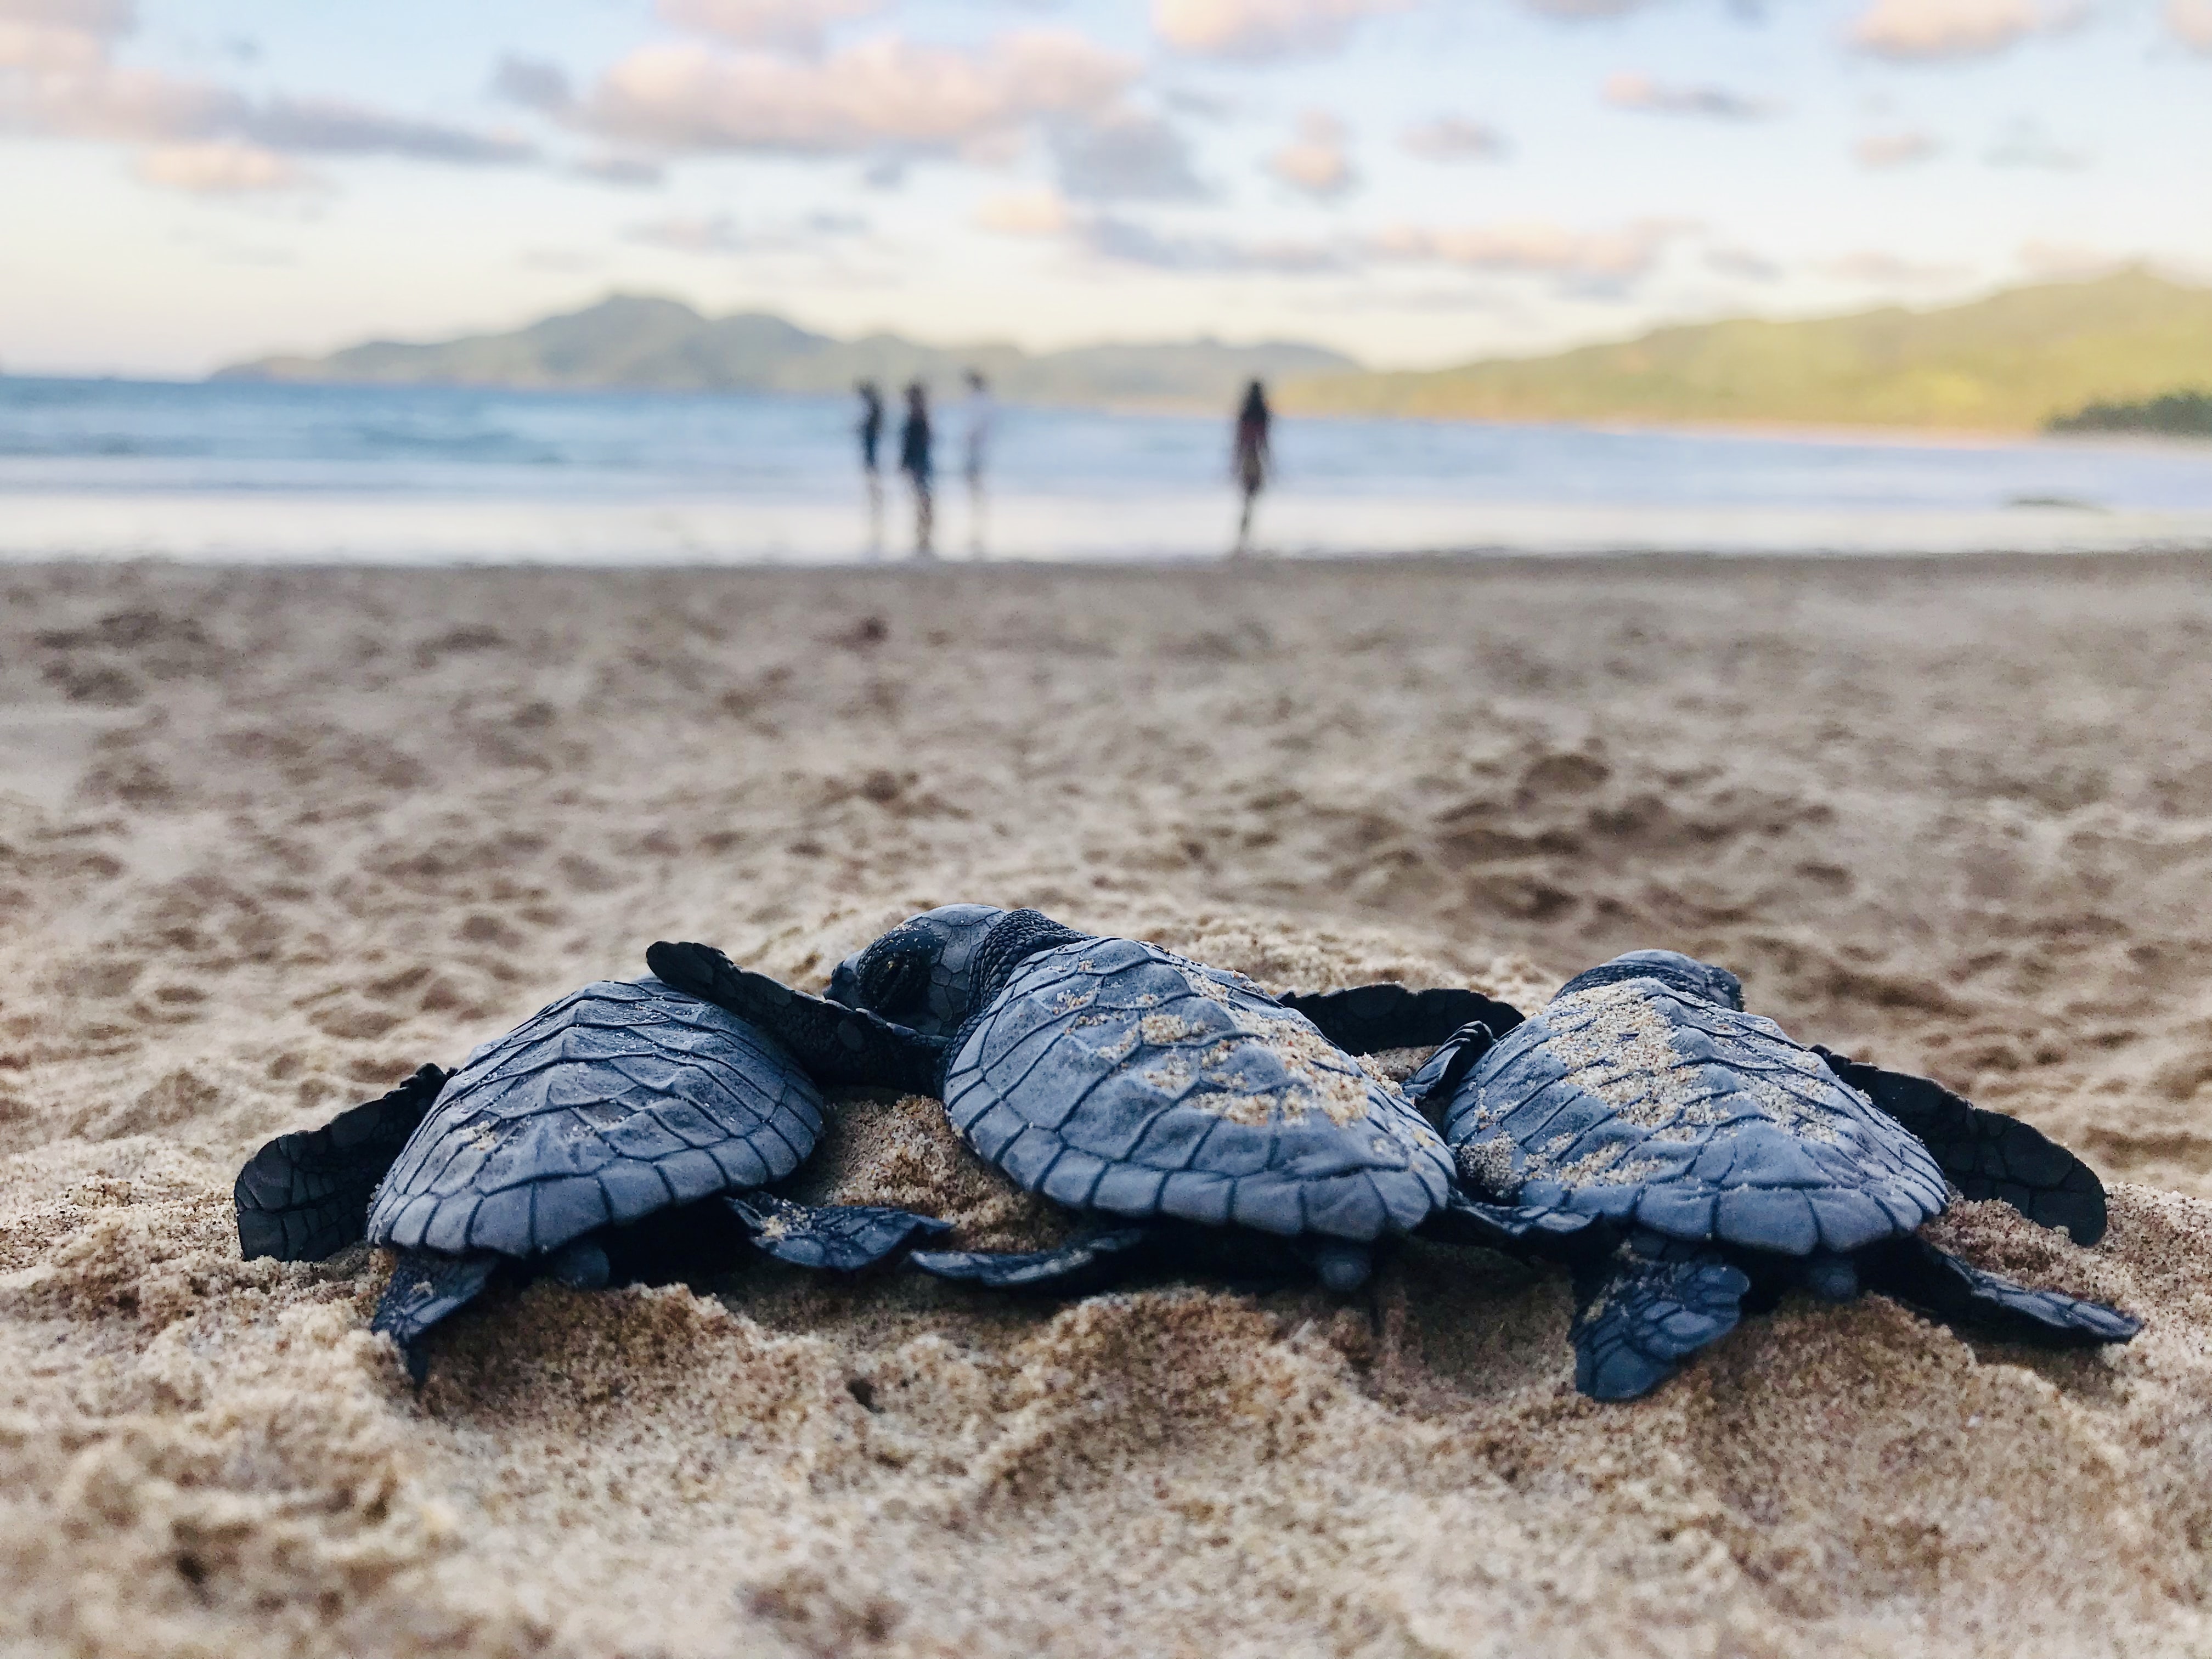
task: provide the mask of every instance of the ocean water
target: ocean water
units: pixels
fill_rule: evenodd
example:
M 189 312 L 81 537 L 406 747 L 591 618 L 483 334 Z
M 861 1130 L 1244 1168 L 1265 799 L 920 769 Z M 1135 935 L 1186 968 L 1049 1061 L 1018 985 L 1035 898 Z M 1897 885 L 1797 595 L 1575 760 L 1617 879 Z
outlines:
M 161 557 L 248 562 L 843 562 L 913 556 L 911 497 L 894 474 L 873 506 L 858 465 L 848 398 L 738 394 L 526 393 L 452 389 L 149 383 L 0 378 L 0 559 Z M 1278 478 L 1260 502 L 1255 548 L 1285 556 L 1442 551 L 2053 551 L 2212 545 L 2212 446 L 2099 439 L 1936 441 L 1383 420 L 1282 419 L 1277 429 Z M 980 501 L 960 477 L 957 410 L 939 410 L 938 555 L 1033 559 L 1200 558 L 1221 556 L 1232 542 L 1237 504 L 1228 479 L 1229 419 L 1002 406 Z

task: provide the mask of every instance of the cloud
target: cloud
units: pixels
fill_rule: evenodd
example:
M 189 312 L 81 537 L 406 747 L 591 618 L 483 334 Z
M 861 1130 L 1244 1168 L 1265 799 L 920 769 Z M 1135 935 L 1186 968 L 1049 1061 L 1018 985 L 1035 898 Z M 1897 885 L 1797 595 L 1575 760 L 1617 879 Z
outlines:
M 1990 166 L 2035 168 L 2064 171 L 2079 169 L 2087 164 L 2087 155 L 2061 145 L 2031 118 L 2013 121 L 1984 157 Z
M 1884 287 L 1936 285 L 1956 282 L 1972 274 L 1966 266 L 1920 263 L 1884 252 L 1868 251 L 1848 254 L 1826 262 L 1817 268 L 1822 274 L 1850 283 Z
M 1934 137 L 1922 131 L 1908 130 L 1869 135 L 1854 145 L 1854 155 L 1862 165 L 1869 168 L 1886 169 L 1913 165 L 1928 161 L 1940 152 L 1941 145 Z
M 2046 281 L 2077 280 L 2106 275 L 2124 265 L 2128 261 L 2112 253 L 2082 245 L 2031 240 L 2022 245 L 2016 254 L 2021 266 L 2030 276 Z
M 227 165 L 240 178 L 258 165 L 243 159 L 251 149 L 287 155 L 386 154 L 446 162 L 507 164 L 535 160 L 537 150 L 522 139 L 392 115 L 341 100 L 283 97 L 253 100 L 226 87 L 112 64 L 112 42 L 134 23 L 131 8 L 112 0 L 0 0 L 0 130 L 82 140 L 202 147 L 200 160 L 149 159 L 148 178 L 172 169 L 182 179 L 198 167 L 216 173 Z M 216 161 L 211 146 L 230 145 L 230 161 Z
M 100 67 L 105 62 L 106 46 L 102 36 L 79 28 L 0 15 L 0 71 L 13 70 L 68 73 L 88 71 Z
M 2212 52 L 2212 0 L 2167 0 L 2166 19 L 2170 30 L 2185 44 L 2199 52 Z
M 549 114 L 560 114 L 573 106 L 575 98 L 567 71 L 556 63 L 508 54 L 502 57 L 495 69 L 490 89 L 495 97 Z
M 1297 53 L 1327 52 L 1340 46 L 1351 28 L 1364 18 L 1407 10 L 1416 0 L 1153 0 L 1152 21 L 1155 32 L 1175 50 L 1194 56 L 1257 61 Z
M 1947 60 L 1988 56 L 2002 51 L 2044 25 L 2033 0 L 1875 0 L 1852 27 L 1850 40 L 1863 51 L 1896 60 Z
M 1310 275 L 1346 270 L 1352 262 L 1347 249 L 1335 244 L 1295 240 L 1241 240 L 1231 238 L 1166 234 L 1117 216 L 1099 216 L 1075 227 L 1091 252 L 1103 258 L 1163 270 L 1206 274 L 1272 274 Z
M 519 137 L 398 117 L 342 100 L 276 98 L 258 106 L 243 106 L 235 121 L 239 132 L 275 149 L 308 154 L 380 154 L 468 165 L 507 165 L 535 160 L 537 148 Z
M 1709 269 L 1720 275 L 1741 280 L 1766 283 L 1780 280 L 1784 274 L 1782 267 L 1774 260 L 1749 250 L 1734 247 L 1722 247 L 1711 250 L 1705 255 L 1705 262 Z
M 1583 21 L 1622 16 L 1638 9 L 1651 0 L 1524 0 L 1528 9 L 1543 15 L 1567 21 Z
M 1649 271 L 1669 243 L 1689 228 L 1677 222 L 1645 221 L 1613 232 L 1579 232 L 1544 222 L 1522 222 L 1453 229 L 1402 225 L 1386 229 L 1372 240 L 1376 256 L 1395 261 L 1441 263 L 1486 272 L 1548 276 L 1584 287 L 1616 288 Z
M 629 188 L 651 188 L 659 186 L 665 179 L 665 169 L 658 161 L 635 156 L 611 154 L 585 157 L 573 163 L 569 170 L 576 175 L 605 185 Z
M 141 180 L 157 186 L 200 195 L 219 196 L 282 191 L 305 188 L 317 182 L 288 157 L 254 145 L 219 141 L 202 143 L 158 145 L 141 154 L 136 170 Z
M 623 233 L 624 240 L 695 254 L 724 254 L 754 251 L 759 245 L 757 240 L 744 234 L 732 215 L 726 213 L 700 216 L 675 216 L 633 226 Z
M 1401 139 L 1401 147 L 1409 153 L 1427 161 L 1437 162 L 1501 159 L 1508 149 L 1501 135 L 1486 125 L 1462 118 L 1446 117 L 1416 125 L 1405 131 Z
M 1176 127 L 1159 118 L 1129 111 L 1087 118 L 1053 122 L 1048 135 L 1062 188 L 1072 197 L 1090 200 L 1197 200 L 1209 194 L 1192 169 L 1188 145 Z
M 1074 216 L 1066 198 L 1050 187 L 996 194 L 984 199 L 979 205 L 973 221 L 978 228 L 1001 234 L 1037 237 L 1058 235 L 1066 232 L 1074 224 Z
M 703 216 L 675 216 L 633 226 L 623 233 L 625 240 L 701 256 L 818 251 L 823 240 L 866 232 L 869 222 L 856 216 L 817 212 L 795 222 L 752 230 L 743 229 L 734 215 L 725 212 Z
M 975 149 L 1044 116 L 1108 118 L 1139 71 L 1139 63 L 1068 32 L 1038 32 L 1005 34 L 977 52 L 918 45 L 889 35 L 865 41 L 812 63 L 754 52 L 725 53 L 689 44 L 642 47 L 610 70 L 577 114 L 581 125 L 612 138 L 675 150 L 778 152 L 805 155 L 860 154 L 886 148 Z
M 1763 118 L 1776 112 L 1773 105 L 1723 88 L 1666 84 L 1641 73 L 1626 72 L 1612 75 L 1602 88 L 1604 100 L 1616 108 L 1667 115 L 1682 115 L 1741 121 Z
M 889 0 L 659 0 L 657 11 L 662 19 L 678 27 L 720 38 L 742 46 L 776 47 L 811 52 L 819 50 L 826 28 L 834 24 L 878 15 L 888 9 Z
M 1324 112 L 1310 112 L 1300 117 L 1296 140 L 1269 155 L 1267 169 L 1280 181 L 1316 198 L 1327 198 L 1342 194 L 1352 184 L 1352 172 L 1345 147 L 1347 135 L 1342 124 Z

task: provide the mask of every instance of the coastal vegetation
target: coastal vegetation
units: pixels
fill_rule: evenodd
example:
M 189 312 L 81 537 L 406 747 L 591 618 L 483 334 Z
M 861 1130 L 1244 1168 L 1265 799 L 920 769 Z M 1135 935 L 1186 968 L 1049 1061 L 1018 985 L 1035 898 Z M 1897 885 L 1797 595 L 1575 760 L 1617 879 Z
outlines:
M 2096 280 L 2021 288 L 1972 302 L 1922 313 L 1893 307 L 1851 315 L 1793 321 L 1744 319 L 1656 330 L 1632 340 L 1525 359 L 1486 361 L 1430 372 L 1337 374 L 1303 379 L 1283 388 L 1279 404 L 1290 412 L 1471 419 L 1874 426 L 2032 432 L 2096 404 L 2140 403 L 2212 383 L 2212 293 L 2132 268 Z
M 2142 433 L 2188 437 L 2212 437 L 2212 392 L 2181 392 L 2131 403 L 2095 403 L 2071 415 L 2057 417 L 2050 424 L 2052 431 L 2068 433 Z

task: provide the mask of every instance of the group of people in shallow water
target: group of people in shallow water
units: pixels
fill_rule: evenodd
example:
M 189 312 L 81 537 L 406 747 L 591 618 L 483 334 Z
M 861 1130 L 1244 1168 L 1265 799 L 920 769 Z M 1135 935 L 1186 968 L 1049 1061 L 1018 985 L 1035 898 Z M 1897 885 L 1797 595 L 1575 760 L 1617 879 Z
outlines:
M 905 409 L 898 435 L 897 470 L 906 476 L 914 495 L 915 511 L 915 552 L 921 557 L 934 556 L 936 441 L 925 382 L 916 379 L 904 388 Z M 980 556 L 985 546 L 985 474 L 995 410 L 986 378 L 972 368 L 965 375 L 967 392 L 960 410 L 963 471 L 969 492 L 970 553 Z M 855 386 L 862 405 L 857 429 L 870 501 L 871 552 L 881 552 L 883 498 L 881 453 L 887 415 L 881 389 L 874 380 L 862 380 Z
M 935 437 L 926 383 L 917 378 L 904 387 L 904 412 L 898 433 L 896 470 L 906 477 L 915 504 L 915 556 L 935 557 Z M 1255 501 L 1273 471 L 1271 441 L 1272 416 L 1261 380 L 1249 381 L 1235 421 L 1231 471 L 1243 500 L 1234 553 L 1248 552 Z M 986 550 L 986 471 L 996 410 L 986 379 L 977 369 L 965 372 L 966 392 L 959 410 L 963 467 L 969 503 L 969 553 L 980 558 Z M 871 555 L 882 552 L 884 501 L 882 455 L 887 416 L 883 391 L 875 380 L 863 380 L 854 387 L 862 404 L 857 431 L 869 501 Z

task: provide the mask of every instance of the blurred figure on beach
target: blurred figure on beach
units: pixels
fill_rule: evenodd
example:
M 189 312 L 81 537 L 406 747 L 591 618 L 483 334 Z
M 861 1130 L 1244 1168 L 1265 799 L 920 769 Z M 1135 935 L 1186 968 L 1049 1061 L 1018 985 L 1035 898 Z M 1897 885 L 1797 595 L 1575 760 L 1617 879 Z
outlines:
M 969 549 L 971 555 L 981 557 L 985 550 L 985 472 L 996 411 L 983 374 L 971 368 L 965 375 L 968 390 L 963 408 L 963 468 L 968 488 L 970 526 Z
M 933 555 L 933 440 L 926 386 L 917 380 L 906 387 L 907 410 L 901 436 L 900 468 L 908 475 L 915 494 L 916 520 L 916 555 L 926 557 Z
M 1231 471 L 1243 493 L 1243 507 L 1234 553 L 1241 555 L 1249 550 L 1251 526 L 1256 500 L 1273 469 L 1270 440 L 1271 416 L 1261 380 L 1250 381 L 1236 422 Z
M 854 389 L 861 402 L 861 415 L 856 428 L 869 504 L 869 556 L 879 556 L 882 551 L 883 493 L 879 465 L 879 448 L 884 422 L 884 410 L 881 392 L 875 381 L 866 380 L 857 382 Z

